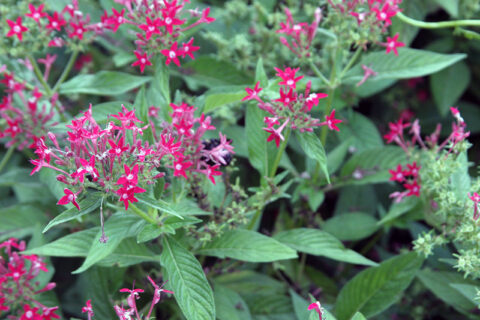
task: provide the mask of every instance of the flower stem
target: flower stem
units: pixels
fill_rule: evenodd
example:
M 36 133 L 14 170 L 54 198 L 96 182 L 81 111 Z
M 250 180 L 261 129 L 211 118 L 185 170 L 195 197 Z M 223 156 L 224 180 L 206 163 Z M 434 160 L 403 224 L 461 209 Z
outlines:
M 50 87 L 46 81 L 45 80 L 37 63 L 34 57 L 33 57 L 29 55 L 27 56 L 32 66 L 33 66 L 34 72 L 39 82 L 41 83 L 45 90 L 46 94 L 50 97 L 52 96 L 52 91 Z
M 346 72 L 348 72 L 361 54 L 362 50 L 363 50 L 362 47 L 358 47 L 356 51 L 352 56 L 351 58 L 347 64 L 341 72 L 339 76 L 339 79 L 342 79 Z
M 255 214 L 250 222 L 247 227 L 248 230 L 253 230 L 253 229 L 255 226 L 262 213 L 262 209 L 258 209 L 255 213 Z
M 314 72 L 317 77 L 318 77 L 329 87 L 331 86 L 330 82 L 317 67 L 312 61 L 309 61 L 309 64 L 311 68 Z
M 17 144 L 13 144 L 15 145 L 10 146 L 5 155 L 0 163 L 0 173 L 2 170 L 6 165 L 13 154 L 13 153 L 17 146 Z
M 70 73 L 71 70 L 78 56 L 79 52 L 78 50 L 74 50 L 68 61 L 67 65 L 63 71 L 60 77 L 57 81 L 53 88 L 53 93 L 56 93 L 58 90 L 61 84 L 63 83 Z
M 406 16 L 402 13 L 398 12 L 396 16 L 401 20 L 406 23 L 418 27 L 428 29 L 451 28 L 463 26 L 480 26 L 480 20 L 455 20 L 451 21 L 433 22 L 426 22 L 414 19 Z
M 274 177 L 279 165 L 284 152 L 288 143 L 289 138 L 291 130 L 290 128 L 286 128 L 286 133 L 284 137 L 285 138 L 280 145 L 275 159 L 273 165 L 269 174 L 269 177 L 272 178 Z
M 158 222 L 153 218 L 151 217 L 132 203 L 130 203 L 129 207 L 132 208 L 134 213 L 143 219 L 152 224 L 156 224 Z

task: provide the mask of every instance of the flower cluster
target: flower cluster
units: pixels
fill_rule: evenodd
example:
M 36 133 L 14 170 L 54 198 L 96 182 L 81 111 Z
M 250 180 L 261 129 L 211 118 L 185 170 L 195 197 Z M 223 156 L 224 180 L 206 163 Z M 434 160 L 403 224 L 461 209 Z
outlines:
M 451 107 L 450 109 L 456 121 L 452 123 L 452 132 L 443 142 L 439 144 L 441 125 L 438 124 L 435 131 L 430 135 L 426 137 L 425 142 L 421 136 L 421 128 L 418 119 L 411 123 L 402 116 L 397 122 L 389 123 L 389 132 L 383 136 L 388 143 L 394 142 L 398 145 L 408 154 L 410 154 L 409 148 L 413 147 L 418 143 L 423 150 L 427 150 L 429 148 L 437 152 L 441 151 L 446 147 L 448 147 L 447 155 L 451 153 L 458 144 L 466 139 L 470 134 L 470 132 L 466 132 L 466 125 L 457 108 Z M 410 140 L 406 139 L 404 135 L 404 131 L 406 128 L 410 128 L 409 133 L 412 136 Z
M 30 11 L 18 17 L 14 20 L 6 20 L 10 29 L 6 35 L 8 37 L 16 37 L 19 41 L 23 41 L 26 34 L 33 38 L 44 39 L 49 39 L 48 43 L 48 47 L 61 47 L 72 44 L 79 41 L 91 42 L 96 36 L 104 32 L 105 26 L 103 23 L 94 23 L 90 21 L 89 15 L 85 15 L 79 8 L 78 4 L 78 0 L 72 0 L 71 4 L 66 5 L 62 11 L 54 11 L 50 14 L 46 12 L 44 4 L 36 6 L 30 3 L 28 7 Z M 33 34 L 33 31 L 39 34 Z
M 57 102 L 56 96 L 52 97 L 49 101 L 42 99 L 43 95 L 36 86 L 32 91 L 26 88 L 25 84 L 17 81 L 13 72 L 4 72 L 3 77 L 0 81 L 6 88 L 5 92 L 6 94 L 0 101 L 0 139 L 3 138 L 7 139 L 6 146 L 9 147 L 15 145 L 20 151 L 26 147 L 33 148 L 37 140 L 46 135 L 48 128 L 55 125 L 54 119 L 55 113 L 54 106 Z
M 266 140 L 270 141 L 274 140 L 278 148 L 280 141 L 286 140 L 282 134 L 282 132 L 287 126 L 293 130 L 297 129 L 301 132 L 308 131 L 313 131 L 314 127 L 327 125 L 330 130 L 339 130 L 336 124 L 343 122 L 335 118 L 335 110 L 329 115 L 325 115 L 326 121 L 322 122 L 316 118 L 312 118 L 309 113 L 313 107 L 318 105 L 320 99 L 327 97 L 326 93 L 310 93 L 311 84 L 310 80 L 306 85 L 305 94 L 295 92 L 297 82 L 304 77 L 295 75 L 300 68 L 294 69 L 288 67 L 283 70 L 276 68 L 277 74 L 275 74 L 283 80 L 279 83 L 280 87 L 279 92 L 280 96 L 278 99 L 268 102 L 263 101 L 258 94 L 263 90 L 259 86 L 259 81 L 253 89 L 246 87 L 247 96 L 242 99 L 243 101 L 248 100 L 257 100 L 259 108 L 269 113 L 271 115 L 264 118 L 264 123 L 268 126 L 262 129 L 271 134 Z
M 319 24 L 322 18 L 322 12 L 320 8 L 315 9 L 315 13 L 314 20 L 311 25 L 301 22 L 295 22 L 289 9 L 285 7 L 286 22 L 280 24 L 280 29 L 275 32 L 284 34 L 290 38 L 290 42 L 286 37 L 280 37 L 280 41 L 299 58 L 311 56 L 310 50 Z
M 35 152 L 40 158 L 30 161 L 35 165 L 32 174 L 45 167 L 58 171 L 57 180 L 70 187 L 64 190 L 65 195 L 57 203 L 63 205 L 71 203 L 80 209 L 77 199 L 90 188 L 118 197 L 118 201 L 123 201 L 126 211 L 130 203 L 137 202 L 136 194 L 146 192 L 146 186 L 165 176 L 165 172 L 157 171 L 160 167 L 173 169 L 173 177 L 182 176 L 187 179 L 190 174 L 202 173 L 215 184 L 214 176 L 221 175 L 221 171 L 215 171 L 219 166 L 227 164 L 227 159 L 233 152 L 233 148 L 224 136 L 220 135 L 220 139 L 214 146 L 206 147 L 201 138 L 206 131 L 215 129 L 210 123 L 211 119 L 203 115 L 199 118 L 193 117 L 194 107 L 183 104 L 179 106 L 173 105 L 172 124 L 164 124 L 162 131 L 158 135 L 151 121 L 155 142 L 151 144 L 141 137 L 148 126 L 140 127 L 136 125 L 143 123 L 135 116 L 135 111 L 131 111 L 122 105 L 123 110 L 112 117 L 104 129 L 92 118 L 92 107 L 68 125 L 67 140 L 70 144 L 61 149 L 56 136 L 49 132 L 48 137 L 54 147 L 47 147 L 45 138 L 37 139 Z M 194 130 L 196 122 L 199 126 Z
M 127 298 L 127 302 L 128 308 L 124 308 L 123 305 L 115 305 L 114 309 L 119 319 L 120 320 L 129 320 L 133 319 L 138 320 L 147 319 L 151 319 L 152 312 L 155 305 L 159 303 L 161 299 L 161 293 L 163 292 L 171 294 L 174 294 L 174 292 L 164 289 L 163 290 L 163 285 L 159 286 L 149 277 L 147 277 L 149 281 L 154 288 L 154 292 L 151 304 L 148 312 L 146 316 L 140 315 L 136 305 L 136 300 L 139 299 L 139 294 L 145 291 L 142 289 L 131 289 L 125 288 L 120 290 L 120 292 L 130 293 Z M 91 304 L 91 300 L 87 300 L 86 304 L 82 309 L 82 313 L 87 313 L 88 320 L 92 320 L 94 316 L 94 312 Z
M 390 174 L 391 174 L 390 181 L 395 181 L 401 183 L 406 190 L 402 192 L 395 192 L 390 195 L 390 198 L 394 198 L 397 203 L 402 201 L 404 197 L 413 196 L 413 195 L 419 197 L 420 193 L 419 174 L 420 166 L 417 166 L 416 162 L 407 165 L 406 169 L 399 164 L 395 170 L 389 170 Z
M 399 33 L 392 37 L 387 37 L 387 42 L 380 42 L 376 40 L 378 36 L 386 33 L 389 27 L 392 23 L 391 19 L 402 10 L 398 7 L 403 0 L 370 0 L 366 1 L 360 0 L 345 0 L 340 3 L 328 0 L 330 5 L 334 10 L 335 14 L 339 15 L 338 19 L 343 19 L 354 18 L 356 22 L 358 34 L 353 37 L 358 45 L 365 47 L 370 42 L 375 42 L 386 48 L 386 53 L 393 51 L 395 55 L 398 55 L 397 48 L 406 46 L 403 42 L 398 41 Z
M 51 290 L 56 286 L 54 282 L 49 283 L 42 288 L 38 288 L 37 276 L 42 272 L 48 272 L 46 265 L 37 255 L 22 255 L 17 252 L 24 251 L 26 246 L 24 241 L 18 242 L 17 239 L 12 238 L 0 244 L 0 318 L 5 319 L 36 320 L 45 320 L 58 319 L 61 317 L 55 313 L 58 307 L 48 307 L 39 302 L 35 296 L 43 292 Z
M 210 23 L 216 20 L 208 15 L 211 8 L 207 8 L 202 11 L 194 10 L 184 10 L 185 3 L 190 1 L 176 0 L 151 1 L 143 0 L 138 1 L 128 0 L 116 0 L 114 1 L 121 4 L 126 7 L 119 12 L 113 8 L 110 16 L 106 11 L 101 22 L 115 33 L 121 24 L 128 24 L 136 26 L 139 30 L 135 31 L 136 39 L 135 43 L 136 49 L 134 52 L 137 60 L 131 66 L 139 66 L 142 74 L 146 66 L 152 65 L 150 59 L 155 52 L 159 52 L 166 57 L 166 64 L 168 65 L 172 62 L 180 66 L 179 57 L 184 58 L 188 56 L 194 60 L 193 52 L 199 50 L 199 47 L 193 45 L 194 37 L 181 45 L 178 41 L 184 32 L 204 23 Z M 188 23 L 188 18 L 194 19 L 195 21 Z

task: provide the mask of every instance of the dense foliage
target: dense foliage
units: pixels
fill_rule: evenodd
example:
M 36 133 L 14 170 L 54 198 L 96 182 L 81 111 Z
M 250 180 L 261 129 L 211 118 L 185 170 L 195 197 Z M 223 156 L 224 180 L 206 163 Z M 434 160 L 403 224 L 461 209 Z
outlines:
M 472 0 L 98 0 L 3 0 L 0 4 L 0 270 L 0 318 L 28 320 L 73 319 L 303 320 L 420 319 L 477 319 L 480 313 L 480 182 L 477 169 L 480 122 L 479 54 L 480 0 Z

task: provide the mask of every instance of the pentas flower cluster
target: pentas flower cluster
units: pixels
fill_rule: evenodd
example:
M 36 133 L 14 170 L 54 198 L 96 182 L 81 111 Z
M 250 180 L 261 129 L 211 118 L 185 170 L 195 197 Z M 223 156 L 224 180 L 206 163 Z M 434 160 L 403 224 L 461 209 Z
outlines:
M 419 175 L 420 166 L 418 166 L 416 162 L 406 165 L 406 169 L 399 164 L 396 169 L 392 170 L 388 170 L 391 176 L 389 181 L 395 181 L 401 183 L 405 190 L 401 192 L 394 192 L 390 194 L 390 198 L 394 198 L 394 202 L 398 203 L 402 201 L 404 197 L 414 196 L 419 197 L 420 195 L 420 189 L 421 187 L 419 181 L 420 180 Z
M 301 22 L 295 22 L 289 9 L 285 7 L 286 23 L 280 23 L 280 29 L 275 32 L 285 34 L 289 39 L 285 37 L 280 37 L 280 41 L 299 58 L 312 56 L 310 50 L 319 24 L 322 18 L 322 12 L 320 8 L 316 8 L 314 19 L 312 24 Z
M 147 129 L 148 125 L 142 127 L 142 122 L 136 116 L 134 111 L 130 111 L 122 105 L 123 111 L 111 116 L 112 120 L 103 129 L 92 116 L 92 107 L 69 125 L 66 140 L 70 144 L 63 148 L 59 146 L 56 135 L 49 133 L 48 138 L 54 147 L 47 147 L 46 140 L 41 138 L 37 141 L 35 153 L 40 157 L 31 161 L 35 166 L 31 175 L 45 167 L 58 171 L 57 180 L 67 185 L 64 191 L 64 195 L 57 203 L 61 205 L 71 203 L 80 210 L 78 199 L 90 187 L 112 196 L 124 203 L 126 211 L 131 203 L 138 201 L 136 194 L 144 193 L 146 186 L 165 176 L 165 172 L 159 172 L 157 168 L 168 168 L 173 170 L 173 177 L 186 177 L 199 172 L 215 183 L 215 176 L 221 175 L 218 166 L 227 164 L 227 159 L 233 152 L 233 148 L 224 136 L 220 135 L 220 141 L 207 149 L 201 139 L 205 131 L 215 129 L 210 123 L 211 119 L 203 115 L 199 118 L 193 117 L 194 108 L 185 104 L 178 106 L 173 105 L 172 124 L 165 124 L 163 129 L 158 135 L 153 125 L 151 128 L 156 141 L 151 145 L 142 139 L 143 132 Z
M 42 272 L 48 272 L 46 265 L 37 255 L 22 255 L 18 253 L 24 251 L 26 246 L 24 241 L 19 241 L 11 237 L 9 240 L 0 243 L 0 319 L 25 320 L 45 320 L 60 319 L 59 315 L 55 314 L 58 307 L 48 307 L 44 305 L 37 300 L 36 295 L 51 290 L 55 287 L 55 283 L 51 282 L 42 288 L 38 288 L 37 276 Z
M 4 72 L 0 83 L 4 85 L 6 89 L 4 92 L 6 93 L 0 101 L 0 139 L 6 139 L 5 145 L 8 147 L 15 145 L 20 151 L 26 147 L 35 148 L 35 142 L 47 133 L 49 128 L 55 125 L 54 117 L 56 113 L 53 107 L 57 102 L 56 96 L 52 97 L 49 101 L 42 99 L 43 95 L 36 86 L 33 90 L 26 89 L 25 84 L 15 80 L 15 73 Z
M 184 32 L 204 23 L 208 24 L 216 20 L 208 15 L 211 8 L 207 8 L 202 11 L 194 10 L 185 10 L 185 4 L 190 1 L 174 0 L 170 1 L 164 0 L 116 0 L 114 1 L 121 4 L 126 7 L 120 11 L 113 9 L 110 16 L 106 11 L 101 22 L 115 33 L 121 24 L 129 24 L 137 27 L 136 36 L 136 49 L 134 52 L 137 60 L 131 66 L 138 66 L 143 74 L 146 66 L 152 65 L 151 58 L 154 53 L 159 52 L 166 57 L 166 65 L 173 63 L 180 67 L 180 62 L 179 57 L 184 58 L 187 56 L 194 59 L 193 53 L 200 48 L 193 44 L 194 38 L 190 38 L 187 42 L 181 43 L 178 41 Z
M 342 0 L 341 3 L 336 3 L 332 0 L 328 0 L 330 6 L 342 15 L 354 17 L 359 28 L 364 28 L 373 35 L 378 32 L 382 34 L 386 33 L 389 27 L 392 23 L 391 19 L 402 10 L 398 7 L 403 0 Z M 395 55 L 398 55 L 397 48 L 404 47 L 404 43 L 398 41 L 399 33 L 392 37 L 387 37 L 387 41 L 378 43 L 386 48 L 386 53 L 393 51 Z M 366 46 L 367 42 L 360 45 Z
M 45 12 L 45 5 L 41 4 L 37 6 L 29 4 L 29 11 L 18 17 L 14 21 L 6 19 L 10 29 L 6 35 L 8 37 L 15 37 L 20 41 L 33 30 L 41 32 L 40 38 L 49 38 L 48 47 L 62 47 L 77 41 L 91 41 L 98 35 L 104 33 L 105 25 L 102 23 L 92 23 L 88 14 L 86 15 L 79 9 L 78 0 L 73 0 L 72 3 L 64 7 L 62 11 L 54 11 L 50 13 Z
M 274 141 L 279 148 L 280 142 L 285 140 L 282 132 L 287 126 L 293 130 L 297 129 L 301 132 L 308 131 L 312 132 L 315 127 L 327 125 L 330 130 L 340 131 L 337 124 L 343 121 L 335 118 L 335 109 L 330 115 L 326 115 L 324 122 L 310 116 L 309 113 L 313 107 L 318 105 L 320 99 L 327 97 L 326 93 L 310 93 L 311 83 L 312 82 L 308 81 L 304 94 L 295 92 L 297 82 L 303 78 L 303 76 L 295 76 L 299 69 L 293 69 L 288 67 L 283 70 L 276 68 L 277 74 L 275 74 L 283 80 L 279 83 L 280 87 L 279 91 L 280 97 L 275 100 L 267 102 L 263 101 L 259 94 L 263 90 L 259 86 L 260 82 L 257 82 L 254 88 L 246 88 L 247 96 L 241 100 L 257 100 L 259 108 L 266 111 L 270 116 L 264 117 L 264 123 L 268 126 L 262 129 L 270 133 L 267 141 Z
M 144 289 L 131 289 L 125 288 L 120 290 L 120 292 L 125 293 L 129 293 L 127 298 L 127 302 L 128 308 L 126 308 L 122 305 L 115 305 L 114 309 L 119 319 L 120 320 L 133 320 L 131 319 L 140 320 L 144 319 L 146 320 L 150 319 L 155 305 L 159 303 L 161 299 L 161 293 L 163 292 L 171 294 L 174 294 L 174 292 L 164 289 L 163 290 L 163 285 L 159 286 L 149 277 L 147 277 L 149 281 L 154 288 L 154 292 L 152 300 L 147 315 L 140 314 L 136 305 L 136 301 L 140 298 L 140 293 L 144 293 Z M 82 313 L 87 313 L 88 320 L 92 320 L 94 316 L 94 312 L 91 304 L 91 300 L 87 300 L 86 304 L 82 309 Z

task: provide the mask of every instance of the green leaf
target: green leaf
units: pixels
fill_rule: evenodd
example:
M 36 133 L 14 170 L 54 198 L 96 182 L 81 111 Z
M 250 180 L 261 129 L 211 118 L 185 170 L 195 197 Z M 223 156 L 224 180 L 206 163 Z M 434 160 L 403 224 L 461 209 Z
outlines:
M 352 318 L 351 320 L 367 320 L 364 315 L 359 312 L 356 312 Z
M 169 105 L 171 101 L 170 92 L 170 82 L 169 84 L 170 75 L 168 67 L 163 63 L 161 61 L 157 61 L 157 63 L 155 63 L 155 75 L 153 80 L 152 87 L 155 87 L 162 95 L 166 102 L 167 106 Z
M 190 216 L 186 216 L 181 219 L 175 216 L 171 216 L 166 218 L 161 225 L 157 225 L 149 224 L 145 225 L 137 236 L 137 242 L 144 242 L 152 240 L 160 236 L 161 234 L 166 233 L 175 234 L 175 230 L 181 227 L 202 222 L 202 220 Z
M 365 317 L 370 318 L 386 309 L 400 298 L 403 291 L 408 287 L 421 265 L 423 261 L 415 252 L 400 255 L 383 262 L 378 266 L 369 268 L 359 273 L 343 287 L 337 298 L 335 309 L 338 320 L 348 320 L 352 318 L 356 312 L 361 312 Z
M 304 132 L 296 135 L 297 138 L 305 154 L 309 157 L 316 161 L 324 173 L 328 183 L 330 183 L 328 171 L 327 166 L 327 158 L 322 144 L 320 140 L 314 132 Z
M 122 94 L 138 87 L 146 83 L 152 79 L 150 77 L 142 76 L 136 76 L 122 72 L 112 71 L 101 71 L 95 74 L 82 74 L 75 77 L 64 83 L 60 87 L 60 93 L 65 95 L 79 93 L 97 95 L 110 96 Z
M 271 238 L 254 231 L 237 229 L 225 232 L 222 236 L 216 238 L 207 244 L 202 248 L 198 250 L 198 254 L 201 254 L 223 258 L 227 257 L 243 261 L 254 262 L 269 262 L 288 259 L 293 259 L 297 257 L 296 251 Z
M 458 169 L 450 176 L 451 186 L 458 200 L 463 201 L 467 199 L 468 192 L 470 191 L 471 185 L 471 180 L 469 172 L 469 165 L 467 152 L 465 151 L 458 155 L 456 161 L 459 165 Z
M 91 246 L 84 262 L 78 269 L 72 272 L 75 274 L 83 272 L 115 251 L 115 250 L 123 239 L 134 236 L 142 225 L 144 221 L 135 216 L 119 212 L 108 219 L 105 224 L 105 233 L 108 238 L 107 243 L 100 242 L 102 234 L 101 231 L 98 232 L 91 244 Z
M 222 320 L 252 320 L 248 306 L 239 294 L 232 290 L 228 288 L 217 283 L 214 283 L 214 295 L 217 319 Z
M 146 245 L 142 244 L 137 244 L 134 238 L 129 238 L 123 240 L 115 250 L 114 252 L 103 259 L 98 263 L 99 266 L 112 267 L 112 266 L 119 267 L 125 267 L 137 264 L 144 262 L 155 262 L 159 260 L 159 256 L 154 254 L 151 250 L 148 249 Z
M 457 290 L 453 288 L 451 284 L 461 284 L 470 285 L 471 281 L 463 278 L 459 273 L 455 272 L 438 271 L 428 270 L 423 270 L 417 273 L 417 276 L 422 283 L 441 300 L 459 310 L 464 311 L 468 311 L 475 308 L 475 304 Z
M 354 241 L 366 238 L 374 233 L 378 228 L 376 219 L 369 214 L 358 212 L 353 213 L 347 213 L 335 216 L 325 222 L 323 229 L 337 238 L 342 241 Z
M 224 86 L 222 87 L 217 87 L 211 89 L 205 93 L 205 104 L 203 112 L 207 113 L 218 108 L 228 104 L 239 102 L 246 96 L 245 87 L 243 86 Z
M 444 116 L 449 112 L 449 107 L 455 105 L 468 87 L 471 77 L 471 73 L 469 68 L 465 62 L 461 61 L 439 72 L 432 75 L 430 79 L 430 86 L 434 101 L 441 115 Z
M 383 141 L 374 123 L 368 118 L 357 112 L 349 112 L 346 121 L 342 124 L 342 128 L 338 134 L 342 141 L 350 140 L 349 147 L 354 147 L 354 150 L 358 152 L 383 146 Z
M 258 170 L 263 175 L 268 175 L 268 164 L 267 141 L 267 135 L 265 131 L 261 129 L 264 125 L 263 120 L 264 116 L 264 112 L 253 103 L 248 103 L 246 114 L 246 127 L 245 127 L 248 151 L 248 158 L 252 166 Z
M 406 213 L 412 209 L 417 205 L 419 201 L 417 197 L 407 197 L 407 198 L 398 203 L 393 203 L 389 209 L 389 210 L 385 216 L 377 223 L 380 225 L 385 224 L 392 221 Z
M 36 206 L 28 205 L 16 205 L 0 209 L 0 241 L 13 237 L 17 238 L 21 238 L 32 234 L 36 225 L 43 226 L 46 222 L 45 212 Z
M 213 293 L 203 271 L 202 267 L 195 257 L 188 251 L 182 247 L 173 239 L 166 236 L 163 239 L 163 251 L 160 260 L 166 271 L 166 278 L 169 279 L 168 286 L 172 288 L 175 293 L 174 296 L 184 315 L 189 320 L 215 320 L 215 307 Z
M 92 193 L 88 194 L 87 198 L 83 200 L 79 203 L 81 210 L 79 210 L 75 207 L 69 209 L 63 212 L 50 221 L 46 227 L 44 228 L 43 233 L 44 233 L 54 226 L 71 220 L 80 218 L 82 216 L 91 212 L 100 207 L 102 202 L 103 198 L 101 193 Z
M 105 124 L 109 121 L 116 120 L 110 116 L 116 114 L 122 110 L 122 104 L 129 110 L 133 110 L 133 109 L 130 103 L 123 101 L 110 101 L 103 103 L 97 104 L 92 107 L 92 116 L 97 123 L 101 124 Z
M 469 284 L 461 283 L 450 283 L 450 286 L 460 293 L 471 302 L 476 305 L 478 305 L 478 300 L 476 299 L 478 290 L 478 285 Z
M 268 85 L 268 77 L 265 71 L 262 58 L 260 58 L 257 63 L 256 67 L 255 78 L 255 83 L 260 82 L 260 87 L 263 88 L 267 87 Z
M 347 262 L 355 264 L 368 265 L 376 265 L 376 263 L 349 249 L 346 249 L 340 241 L 328 233 L 317 229 L 299 228 L 281 232 L 275 235 L 273 238 L 289 246 L 295 250 L 318 256 L 323 256 L 334 260 Z
M 158 200 L 153 199 L 146 195 L 141 194 L 143 195 L 136 195 L 136 197 L 140 203 L 142 203 L 148 206 L 149 207 L 159 210 L 162 212 L 173 215 L 181 219 L 183 219 L 182 215 L 185 215 L 175 210 L 173 206 L 165 201 L 160 199 Z
M 69 257 L 86 257 L 92 244 L 92 242 L 100 229 L 98 226 L 87 230 L 80 231 L 67 235 L 45 245 L 25 251 L 24 254 L 34 254 L 44 256 Z
M 406 156 L 404 152 L 400 147 L 392 146 L 385 146 L 385 147 L 366 150 L 354 154 L 346 163 L 341 170 L 340 176 L 345 179 L 350 178 L 349 183 L 359 185 L 370 183 L 377 183 L 389 181 L 390 175 L 388 170 L 395 168 L 398 164 L 402 164 L 406 163 Z
M 361 66 L 366 65 L 373 69 L 378 74 L 370 79 L 380 80 L 397 79 L 406 79 L 425 76 L 437 72 L 454 64 L 461 60 L 466 58 L 466 54 L 443 54 L 422 50 L 407 48 L 400 48 L 398 51 L 399 55 L 389 54 L 385 54 L 385 50 L 370 53 L 364 56 L 359 63 L 347 73 L 344 82 L 352 84 L 359 82 L 362 78 L 364 73 Z

